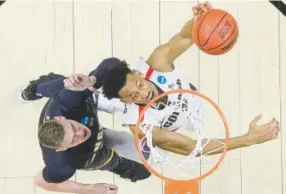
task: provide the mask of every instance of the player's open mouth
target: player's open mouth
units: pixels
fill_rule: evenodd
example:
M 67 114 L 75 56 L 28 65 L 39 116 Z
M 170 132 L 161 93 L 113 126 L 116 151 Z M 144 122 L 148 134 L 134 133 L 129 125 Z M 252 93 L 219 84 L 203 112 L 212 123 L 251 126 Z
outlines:
M 87 134 L 87 132 L 84 128 L 83 130 L 83 137 L 86 138 Z
M 87 129 L 83 128 L 83 134 L 84 132 L 83 137 L 85 139 L 87 139 L 90 135 L 89 131 Z
M 149 100 L 151 100 L 154 96 L 154 92 L 149 92 L 148 99 Z

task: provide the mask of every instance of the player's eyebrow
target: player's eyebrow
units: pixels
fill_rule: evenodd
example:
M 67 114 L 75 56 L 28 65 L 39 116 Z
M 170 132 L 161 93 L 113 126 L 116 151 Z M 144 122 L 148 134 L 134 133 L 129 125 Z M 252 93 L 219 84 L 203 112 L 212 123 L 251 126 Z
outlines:
M 75 135 L 75 131 L 76 131 L 73 125 L 71 124 L 70 123 L 73 133 L 73 135 L 71 143 L 74 143 Z
M 135 82 L 136 87 L 137 86 L 138 86 L 139 81 L 137 79 Z
M 132 91 L 129 95 L 130 98 L 132 98 L 134 91 Z
M 128 96 L 131 98 L 132 98 L 134 91 L 131 92 L 131 94 L 130 92 Z M 135 82 L 135 86 L 137 87 L 139 81 L 137 79 Z

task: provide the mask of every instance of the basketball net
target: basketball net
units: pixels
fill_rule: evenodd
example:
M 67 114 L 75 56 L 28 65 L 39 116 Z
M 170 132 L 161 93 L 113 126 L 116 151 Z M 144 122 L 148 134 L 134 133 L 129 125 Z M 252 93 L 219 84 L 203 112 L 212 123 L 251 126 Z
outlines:
M 223 160 L 226 154 L 229 137 L 229 132 L 225 117 L 219 107 L 211 99 L 204 95 L 195 91 L 178 89 L 166 92 L 152 99 L 144 108 L 140 114 L 135 131 L 136 137 L 135 139 L 136 149 L 145 167 L 152 173 L 165 181 L 165 194 L 199 194 L 199 186 L 200 180 L 208 176 L 215 171 Z M 153 129 L 158 126 L 163 130 L 167 130 L 162 127 L 143 119 L 145 113 L 148 109 L 152 109 L 153 115 L 150 115 L 159 121 L 157 123 L 163 122 L 168 114 L 170 119 L 175 112 L 178 125 L 174 131 L 174 133 L 178 133 L 185 134 L 180 130 L 188 130 L 194 133 L 196 144 L 193 150 L 186 156 L 181 155 L 161 149 L 153 144 Z M 192 169 L 196 170 L 197 166 L 196 163 L 200 163 L 200 160 L 206 156 L 216 151 L 223 149 L 223 151 L 218 160 L 208 172 L 197 177 L 189 174 L 187 180 L 182 180 L 170 178 L 162 174 L 152 167 L 157 164 L 162 165 L 170 169 L 175 169 L 181 172 L 188 172 Z M 212 105 L 219 114 L 222 120 L 225 130 L 225 135 L 226 139 L 225 143 L 209 138 L 204 128 L 204 117 L 202 107 L 202 100 L 205 100 Z M 215 141 L 222 146 L 210 151 L 205 152 L 204 149 L 210 141 Z M 173 96 L 181 96 L 171 103 L 169 101 L 165 103 L 155 103 L 167 95 L 169 99 Z M 147 153 L 150 156 L 147 158 L 143 155 Z M 139 133 L 141 133 L 141 138 L 139 138 Z

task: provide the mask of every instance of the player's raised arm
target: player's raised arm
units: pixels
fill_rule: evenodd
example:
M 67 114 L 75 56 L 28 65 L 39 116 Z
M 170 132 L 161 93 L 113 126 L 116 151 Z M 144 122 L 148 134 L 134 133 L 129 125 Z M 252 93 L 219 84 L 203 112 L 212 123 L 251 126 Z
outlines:
M 93 86 L 94 86 L 96 82 L 96 78 L 93 76 L 89 76 L 82 74 L 75 74 L 63 80 L 63 81 L 65 89 L 61 90 L 57 96 L 56 97 L 56 98 L 61 105 L 68 109 L 73 109 L 82 108 L 82 107 L 85 102 L 86 98 L 87 98 L 92 95 L 95 90 Z
M 149 58 L 148 57 L 147 63 L 155 70 L 163 72 L 168 72 L 173 70 L 173 63 L 175 60 L 177 58 L 189 48 L 193 45 L 192 34 L 193 23 L 196 17 L 204 12 L 208 11 L 211 7 L 212 6 L 208 3 L 201 3 L 194 7 L 193 10 L 194 17 L 186 23 L 180 31 L 176 34 L 165 44 L 163 44 L 157 47 L 153 52 Z
M 278 137 L 279 130 L 279 123 L 274 119 L 262 125 L 256 125 L 260 118 L 260 115 L 251 122 L 248 133 L 237 137 L 230 138 L 230 142 L 228 146 L 228 150 L 231 150 L 239 148 L 247 147 L 252 145 L 259 144 L 273 140 Z M 175 133 L 171 131 L 163 130 L 155 126 L 152 131 L 152 141 L 154 146 L 157 146 L 164 150 L 172 152 L 183 155 L 188 155 L 196 148 L 197 142 L 196 140 L 190 138 L 185 136 L 178 133 Z M 212 155 L 222 153 L 224 150 L 221 143 L 225 143 L 226 139 L 214 139 L 209 141 L 209 143 L 205 146 L 203 150 L 203 154 Z M 135 134 L 135 126 L 130 124 L 130 128 L 133 134 Z M 141 139 L 143 134 L 139 134 Z

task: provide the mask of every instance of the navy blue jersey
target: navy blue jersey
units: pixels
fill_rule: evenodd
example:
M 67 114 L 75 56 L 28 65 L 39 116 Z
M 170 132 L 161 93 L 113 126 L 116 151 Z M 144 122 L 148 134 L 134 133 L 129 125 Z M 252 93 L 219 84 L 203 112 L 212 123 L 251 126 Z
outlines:
M 91 137 L 85 142 L 77 146 L 71 148 L 65 151 L 60 151 L 58 152 L 52 149 L 41 146 L 45 166 L 43 170 L 43 176 L 46 181 L 52 183 L 57 183 L 65 181 L 74 175 L 76 169 L 88 169 L 93 168 L 104 163 L 110 152 L 103 146 L 102 133 L 97 116 L 96 105 L 93 101 L 90 91 L 78 92 L 63 90 L 60 93 L 50 100 L 44 109 L 41 123 L 52 119 L 56 116 L 62 116 L 79 122 L 87 126 L 91 131 Z
M 51 98 L 43 109 L 39 124 L 52 119 L 56 116 L 64 116 L 65 118 L 77 121 L 87 126 L 91 131 L 91 137 L 85 142 L 77 146 L 64 151 L 57 152 L 53 149 L 48 148 L 41 146 L 45 166 L 43 170 L 43 176 L 46 181 L 52 183 L 59 183 L 67 180 L 74 175 L 76 169 L 94 169 L 103 164 L 111 154 L 112 151 L 107 148 L 103 145 L 102 134 L 102 129 L 100 128 L 97 113 L 97 102 L 93 101 L 92 93 L 88 90 L 81 92 L 71 91 L 64 89 L 63 80 L 66 78 L 63 76 L 59 78 L 45 83 L 38 84 L 36 93 L 43 96 Z M 102 61 L 96 69 L 89 74 L 94 76 L 98 79 L 93 87 L 98 88 L 102 86 L 105 75 L 108 70 L 119 62 L 119 59 L 115 58 L 109 58 Z

